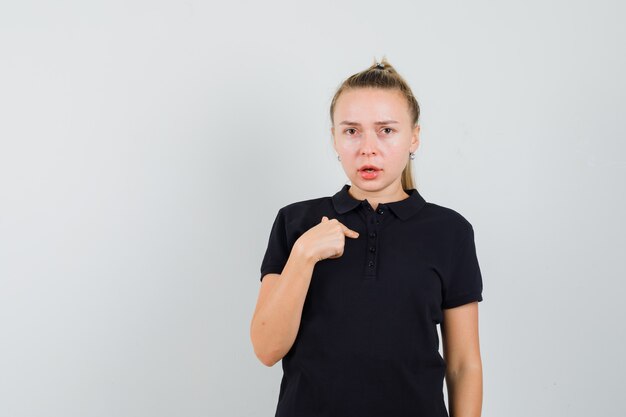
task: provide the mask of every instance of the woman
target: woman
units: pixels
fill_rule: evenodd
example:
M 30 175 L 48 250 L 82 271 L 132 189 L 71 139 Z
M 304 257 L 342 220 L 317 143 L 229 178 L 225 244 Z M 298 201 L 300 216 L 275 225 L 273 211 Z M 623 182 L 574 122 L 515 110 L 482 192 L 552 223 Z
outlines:
M 443 394 L 443 378 L 447 384 L 450 415 L 457 417 L 479 417 L 482 405 L 482 370 L 478 334 L 478 302 L 482 300 L 482 279 L 475 248 L 473 227 L 462 215 L 452 209 L 425 201 L 413 185 L 411 162 L 419 144 L 419 106 L 406 82 L 384 58 L 369 68 L 346 79 L 335 94 L 330 110 L 334 148 L 350 182 L 333 196 L 296 202 L 280 208 L 272 227 L 267 249 L 261 265 L 261 287 L 250 331 L 255 354 L 268 367 L 282 359 L 283 374 L 276 413 L 280 417 L 330 416 L 387 417 L 418 416 L 440 417 L 448 416 Z M 444 356 L 440 356 L 437 324 L 441 324 Z

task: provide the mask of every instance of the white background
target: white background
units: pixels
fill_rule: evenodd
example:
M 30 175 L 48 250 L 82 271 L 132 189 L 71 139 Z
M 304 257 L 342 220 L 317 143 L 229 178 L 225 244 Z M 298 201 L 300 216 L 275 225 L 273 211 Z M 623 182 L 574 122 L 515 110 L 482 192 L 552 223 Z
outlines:
M 277 209 L 294 201 L 332 195 L 347 181 L 330 143 L 328 107 L 339 82 L 385 55 L 411 85 L 421 106 L 421 144 L 414 162 L 417 186 L 426 200 L 455 209 L 473 224 L 484 283 L 484 301 L 480 303 L 480 337 L 484 376 L 483 417 L 626 415 L 623 394 L 625 329 L 623 313 L 626 192 L 625 128 L 626 72 L 624 5 L 618 1 L 419 2 L 413 1 L 226 2 L 222 1 L 3 1 L 0 6 L 0 417 L 178 416 L 273 416 L 282 372 L 279 364 L 267 369 L 254 355 L 248 331 L 260 283 L 259 267 Z

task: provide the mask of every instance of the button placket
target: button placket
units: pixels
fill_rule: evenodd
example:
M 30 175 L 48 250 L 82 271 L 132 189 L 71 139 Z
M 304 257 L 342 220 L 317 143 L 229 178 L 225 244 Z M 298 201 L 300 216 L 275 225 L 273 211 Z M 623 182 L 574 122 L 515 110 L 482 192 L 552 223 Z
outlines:
M 368 224 L 368 238 L 366 262 L 366 278 L 371 279 L 376 277 L 378 249 L 377 251 L 379 239 L 379 225 L 381 222 L 381 217 L 386 213 L 386 208 L 380 204 L 376 211 L 369 204 L 364 203 L 367 215 L 369 219 Z

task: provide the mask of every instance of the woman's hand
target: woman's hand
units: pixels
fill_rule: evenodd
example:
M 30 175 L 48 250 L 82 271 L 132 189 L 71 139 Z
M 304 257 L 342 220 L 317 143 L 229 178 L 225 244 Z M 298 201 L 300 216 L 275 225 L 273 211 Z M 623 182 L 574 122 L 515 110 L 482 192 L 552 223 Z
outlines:
M 359 233 L 350 229 L 341 223 L 336 219 L 329 219 L 323 215 L 321 222 L 304 233 L 298 238 L 295 244 L 299 246 L 303 253 L 316 262 L 326 259 L 332 259 L 341 257 L 344 251 L 345 237 L 358 238 Z

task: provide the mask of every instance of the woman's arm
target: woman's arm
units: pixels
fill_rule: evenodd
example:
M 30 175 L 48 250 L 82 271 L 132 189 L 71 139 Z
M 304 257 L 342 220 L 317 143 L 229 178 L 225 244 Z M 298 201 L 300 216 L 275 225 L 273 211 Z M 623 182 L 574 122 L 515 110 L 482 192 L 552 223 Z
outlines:
M 478 322 L 478 302 L 471 302 L 458 307 L 443 310 L 444 318 L 442 325 L 443 351 L 447 366 L 446 371 L 446 383 L 448 391 L 448 400 L 450 417 L 480 417 L 482 408 L 482 364 L 479 345 Z
M 312 277 L 313 269 L 316 262 L 312 257 L 304 253 L 297 241 L 281 274 L 267 274 L 263 278 L 255 310 L 251 324 L 250 335 L 256 356 L 267 366 L 272 366 L 284 357 L 293 344 L 298 332 L 304 303 Z
M 267 366 L 272 366 L 286 355 L 291 348 L 298 334 L 304 305 L 316 263 L 321 260 L 338 258 L 343 255 L 346 237 L 356 239 L 360 234 L 336 220 L 323 216 L 320 223 L 312 227 L 299 237 L 294 244 L 281 274 L 266 274 L 263 279 L 250 330 L 250 335 L 256 356 Z

